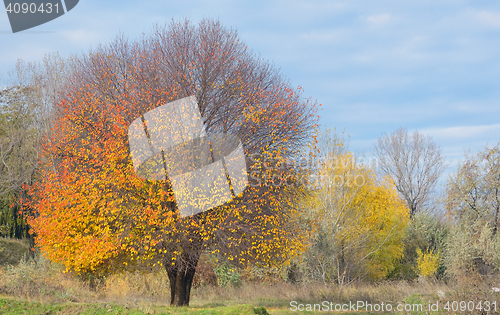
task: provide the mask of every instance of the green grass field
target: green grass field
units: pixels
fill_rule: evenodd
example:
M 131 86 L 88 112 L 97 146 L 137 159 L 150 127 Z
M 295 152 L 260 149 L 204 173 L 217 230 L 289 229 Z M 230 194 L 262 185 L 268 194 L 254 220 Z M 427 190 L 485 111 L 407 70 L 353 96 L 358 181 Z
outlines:
M 324 312 L 290 311 L 291 301 L 303 304 L 313 304 L 328 301 L 341 304 L 353 301 L 367 301 L 371 303 L 405 304 L 414 303 L 426 304 L 430 302 L 451 300 L 474 301 L 494 301 L 500 299 L 500 294 L 492 291 L 490 285 L 480 282 L 469 282 L 465 285 L 456 284 L 452 285 L 440 282 L 420 282 L 410 283 L 402 281 L 339 287 L 332 284 L 306 282 L 297 284 L 292 284 L 279 280 L 243 281 L 237 285 L 218 286 L 214 285 L 197 285 L 192 289 L 190 307 L 170 307 L 168 303 L 170 299 L 168 277 L 163 269 L 146 272 L 130 272 L 111 276 L 95 287 L 91 287 L 89 283 L 70 273 L 65 273 L 62 267 L 38 256 L 34 261 L 27 259 L 28 243 L 21 241 L 0 239 L 0 314 L 116 314 L 268 314 L 272 315 L 293 314 L 331 314 L 335 313 L 350 314 L 349 312 Z M 396 313 L 417 315 L 446 313 L 441 310 L 438 312 L 402 312 Z M 370 314 L 360 310 L 357 314 Z M 376 314 L 382 312 L 370 312 Z
M 24 300 L 18 300 L 11 298 L 2 298 L 0 301 L 0 314 L 31 314 L 36 315 L 61 314 L 80 314 L 84 315 L 113 314 L 139 315 L 148 314 L 190 314 L 209 315 L 213 314 L 222 315 L 235 315 L 240 314 L 244 315 L 249 314 L 253 315 L 258 314 L 268 314 L 264 308 L 256 308 L 249 305 L 239 305 L 223 307 L 209 308 L 190 308 L 186 307 L 176 308 L 161 306 L 145 306 L 129 307 L 117 304 L 109 303 L 96 303 L 92 304 L 88 303 L 48 303 L 32 302 Z
M 119 304 L 111 303 L 43 303 L 24 300 L 19 300 L 12 298 L 0 298 L 0 314 L 18 314 L 22 315 L 26 314 L 41 315 L 55 314 L 64 315 L 77 314 L 88 315 L 111 314 L 137 315 L 150 314 L 164 314 L 181 315 L 185 314 L 196 315 L 252 315 L 259 314 L 264 315 L 299 314 L 314 314 L 314 312 L 293 312 L 286 308 L 273 308 L 267 309 L 263 307 L 255 307 L 251 305 L 238 305 L 214 307 L 203 307 L 199 308 L 191 307 L 170 307 L 155 305 L 139 305 L 135 307 L 124 306 Z M 351 313 L 345 312 L 342 314 L 370 314 L 361 312 Z

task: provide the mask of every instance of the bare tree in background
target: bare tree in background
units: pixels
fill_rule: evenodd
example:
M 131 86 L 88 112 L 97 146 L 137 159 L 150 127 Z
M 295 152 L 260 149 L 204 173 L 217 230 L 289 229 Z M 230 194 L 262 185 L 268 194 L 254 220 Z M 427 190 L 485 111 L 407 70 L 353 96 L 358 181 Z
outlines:
M 25 191 L 22 184 L 30 184 L 36 181 L 41 141 L 44 135 L 50 131 L 51 113 L 54 104 L 58 102 L 71 73 L 76 61 L 75 57 L 63 58 L 57 54 L 49 54 L 40 62 L 25 62 L 20 59 L 6 78 L 2 77 L 4 87 L 0 87 L 0 229 L 0 236 L 6 236 L 20 238 L 28 236 L 29 226 L 25 225 L 23 218 L 19 213 L 22 208 L 16 201 L 21 197 L 25 197 Z M 34 246 L 33 235 L 29 235 L 32 247 Z M 31 208 L 22 210 L 32 212 Z
M 54 104 L 58 102 L 61 94 L 64 90 L 64 86 L 68 84 L 68 78 L 75 64 L 75 58 L 64 59 L 57 54 L 49 54 L 40 63 L 29 63 L 19 60 L 14 69 L 9 75 L 6 88 L 0 88 L 0 197 L 12 193 L 17 194 L 21 189 L 22 184 L 31 182 L 36 170 L 42 135 L 50 131 L 51 117 L 51 111 Z
M 434 142 L 430 136 L 426 136 L 416 131 L 411 134 L 408 133 L 407 129 L 399 128 L 391 134 L 380 137 L 374 149 L 374 153 L 378 160 L 381 171 L 392 178 L 397 189 L 407 203 L 412 219 L 415 214 L 423 209 L 428 204 L 431 194 L 437 183 L 440 176 L 446 167 L 444 160 L 441 153 L 441 148 Z

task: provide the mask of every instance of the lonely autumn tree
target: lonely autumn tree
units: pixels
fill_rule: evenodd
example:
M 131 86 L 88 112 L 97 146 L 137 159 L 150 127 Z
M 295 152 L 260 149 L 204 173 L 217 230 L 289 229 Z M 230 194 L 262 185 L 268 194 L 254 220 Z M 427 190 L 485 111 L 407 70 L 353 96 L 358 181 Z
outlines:
M 144 263 L 164 265 L 170 280 L 172 305 L 188 305 L 191 285 L 199 257 L 204 250 L 216 252 L 235 264 L 244 265 L 251 261 L 269 265 L 285 264 L 292 257 L 304 250 L 305 232 L 300 229 L 300 213 L 296 201 L 306 189 L 299 183 L 294 184 L 294 170 L 283 166 L 283 162 L 293 157 L 311 138 L 316 125 L 315 104 L 301 97 L 301 91 L 291 87 L 269 63 L 253 55 L 240 40 L 235 31 L 224 28 L 216 21 L 204 20 L 197 27 L 187 21 L 156 28 L 151 36 L 145 36 L 141 41 L 131 42 L 119 37 L 109 45 L 100 47 L 81 58 L 78 68 L 70 79 L 70 89 L 54 109 L 54 128 L 46 142 L 42 154 L 41 181 L 30 187 L 32 199 L 30 206 L 38 209 L 38 214 L 28 219 L 38 236 L 37 241 L 43 253 L 51 259 L 65 264 L 68 269 L 80 273 L 105 274 Z M 132 163 L 127 134 L 130 124 L 141 115 L 163 105 L 190 96 L 194 96 L 207 134 L 232 134 L 240 140 L 245 154 L 250 183 L 244 191 L 229 202 L 196 215 L 181 217 L 170 180 L 146 180 L 137 176 Z M 286 183 L 275 178 L 287 178 Z

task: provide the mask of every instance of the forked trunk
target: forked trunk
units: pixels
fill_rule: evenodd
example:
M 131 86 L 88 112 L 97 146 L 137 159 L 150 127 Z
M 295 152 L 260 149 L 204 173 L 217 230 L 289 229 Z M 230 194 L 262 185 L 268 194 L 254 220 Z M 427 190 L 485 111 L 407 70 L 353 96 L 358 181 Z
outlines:
M 188 306 L 190 298 L 191 288 L 197 265 L 202 252 L 202 241 L 193 237 L 189 245 L 184 248 L 182 254 L 178 256 L 174 262 L 165 262 L 165 267 L 169 278 L 171 294 L 171 300 L 170 302 L 172 306 Z

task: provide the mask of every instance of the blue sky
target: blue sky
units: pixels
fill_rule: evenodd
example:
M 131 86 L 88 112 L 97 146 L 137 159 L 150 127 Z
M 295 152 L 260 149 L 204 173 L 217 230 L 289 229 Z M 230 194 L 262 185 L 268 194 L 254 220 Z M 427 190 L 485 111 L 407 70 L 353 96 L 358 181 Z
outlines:
M 431 135 L 442 148 L 446 156 L 453 164 L 463 158 L 464 151 L 470 148 L 474 152 L 488 144 L 493 145 L 500 141 L 500 1 L 424 0 L 405 1 L 313 0 L 262 1 L 258 0 L 142 1 L 113 1 L 81 0 L 75 8 L 60 18 L 29 30 L 12 34 L 6 12 L 0 12 L 0 74 L 5 75 L 13 66 L 18 58 L 28 61 L 41 60 L 46 53 L 57 52 L 64 56 L 83 53 L 101 43 L 107 43 L 121 32 L 132 40 L 150 31 L 153 24 L 188 18 L 196 23 L 203 18 L 218 18 L 225 26 L 234 28 L 253 51 L 268 59 L 286 75 L 294 86 L 303 86 L 306 95 L 318 100 L 322 104 L 321 123 L 331 128 L 344 129 L 350 136 L 350 148 L 357 153 L 368 153 L 379 136 L 401 127 Z

